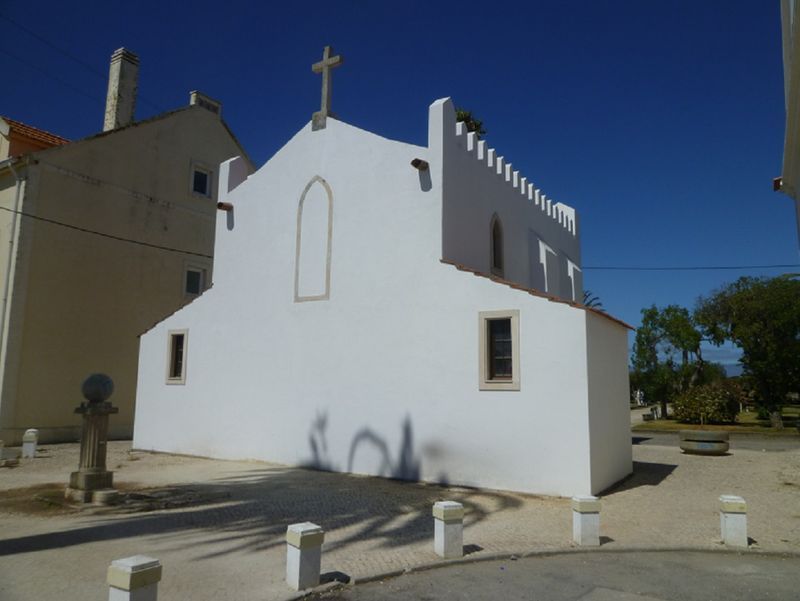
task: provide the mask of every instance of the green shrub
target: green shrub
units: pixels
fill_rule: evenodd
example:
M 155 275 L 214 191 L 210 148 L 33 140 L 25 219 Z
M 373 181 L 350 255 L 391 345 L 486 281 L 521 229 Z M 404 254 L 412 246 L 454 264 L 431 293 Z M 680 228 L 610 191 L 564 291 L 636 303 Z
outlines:
M 731 423 L 735 422 L 739 407 L 739 399 L 732 387 L 722 383 L 715 383 L 707 385 L 699 386 L 690 389 L 674 400 L 673 411 L 675 418 L 682 422 L 697 424 L 720 423 Z

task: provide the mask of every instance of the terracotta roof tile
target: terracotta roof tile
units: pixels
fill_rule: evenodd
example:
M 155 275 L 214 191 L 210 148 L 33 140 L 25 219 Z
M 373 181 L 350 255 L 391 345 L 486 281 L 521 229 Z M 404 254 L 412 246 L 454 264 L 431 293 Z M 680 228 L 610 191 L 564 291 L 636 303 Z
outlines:
M 47 144 L 53 146 L 59 146 L 69 143 L 69 140 L 65 138 L 23 123 L 4 116 L 2 118 L 8 123 L 12 131 L 21 135 Z
M 635 330 L 634 327 L 621 320 L 616 318 L 605 312 L 585 305 L 581 303 L 566 300 L 519 284 L 493 275 L 483 273 L 465 266 L 442 258 L 440 262 L 444 264 L 450 265 L 461 271 L 471 273 L 476 276 L 488 279 L 496 283 L 501 284 L 520 291 L 526 292 L 531 295 L 547 299 L 552 302 L 566 304 L 575 308 L 581 309 L 607 319 L 631 330 Z

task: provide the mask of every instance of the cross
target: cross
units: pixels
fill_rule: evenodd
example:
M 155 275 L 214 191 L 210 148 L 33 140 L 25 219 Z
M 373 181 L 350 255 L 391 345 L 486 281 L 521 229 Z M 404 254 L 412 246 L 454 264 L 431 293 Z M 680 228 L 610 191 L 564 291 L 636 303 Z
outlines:
M 320 111 L 314 113 L 312 117 L 312 130 L 325 129 L 327 116 L 332 115 L 330 108 L 331 104 L 331 89 L 332 87 L 330 70 L 343 64 L 343 58 L 341 55 L 331 56 L 332 50 L 331 46 L 324 46 L 323 59 L 319 62 L 312 64 L 312 71 L 315 73 L 322 73 L 322 86 L 321 107 Z

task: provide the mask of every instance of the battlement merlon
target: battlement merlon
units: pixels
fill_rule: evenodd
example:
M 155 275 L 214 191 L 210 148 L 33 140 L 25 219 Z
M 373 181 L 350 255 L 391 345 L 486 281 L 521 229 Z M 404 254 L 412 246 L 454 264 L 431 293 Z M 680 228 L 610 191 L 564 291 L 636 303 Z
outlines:
M 446 163 L 445 157 L 448 152 L 462 152 L 474 159 L 476 163 L 497 174 L 498 181 L 519 192 L 521 201 L 527 200 L 533 208 L 539 209 L 575 237 L 578 235 L 578 223 L 575 209 L 568 205 L 548 199 L 535 185 L 532 180 L 513 168 L 511 162 L 496 153 L 495 149 L 486 147 L 485 141 L 479 140 L 474 132 L 468 132 L 464 123 L 456 121 L 456 114 L 454 104 L 450 98 L 441 98 L 432 103 L 429 108 L 428 146 L 431 159 L 432 177 L 440 184 L 443 180 L 443 170 Z

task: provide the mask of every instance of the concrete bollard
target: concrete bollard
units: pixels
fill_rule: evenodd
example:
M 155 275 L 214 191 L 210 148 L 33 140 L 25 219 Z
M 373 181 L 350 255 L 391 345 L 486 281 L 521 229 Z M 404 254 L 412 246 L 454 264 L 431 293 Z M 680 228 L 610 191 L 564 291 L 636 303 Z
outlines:
M 112 561 L 107 573 L 107 579 L 109 587 L 109 601 L 157 601 L 157 588 L 162 575 L 162 566 L 158 559 L 142 555 L 138 555 Z
M 719 499 L 720 503 L 720 517 L 722 542 L 727 546 L 748 548 L 746 502 L 742 497 L 731 495 L 721 495 Z
M 600 516 L 601 503 L 599 498 L 592 496 L 574 496 L 572 499 L 573 521 L 573 541 L 580 546 L 599 546 Z
M 321 563 L 321 547 L 324 541 L 324 532 L 321 527 L 310 522 L 288 525 L 286 536 L 287 548 L 286 573 L 286 582 L 294 590 L 301 590 L 319 586 Z
M 35 457 L 38 441 L 38 429 L 27 429 L 24 434 L 22 440 L 22 458 L 33 458 Z
M 434 552 L 445 559 L 463 557 L 463 523 L 464 509 L 462 504 L 454 501 L 441 501 L 433 504 L 434 528 Z

